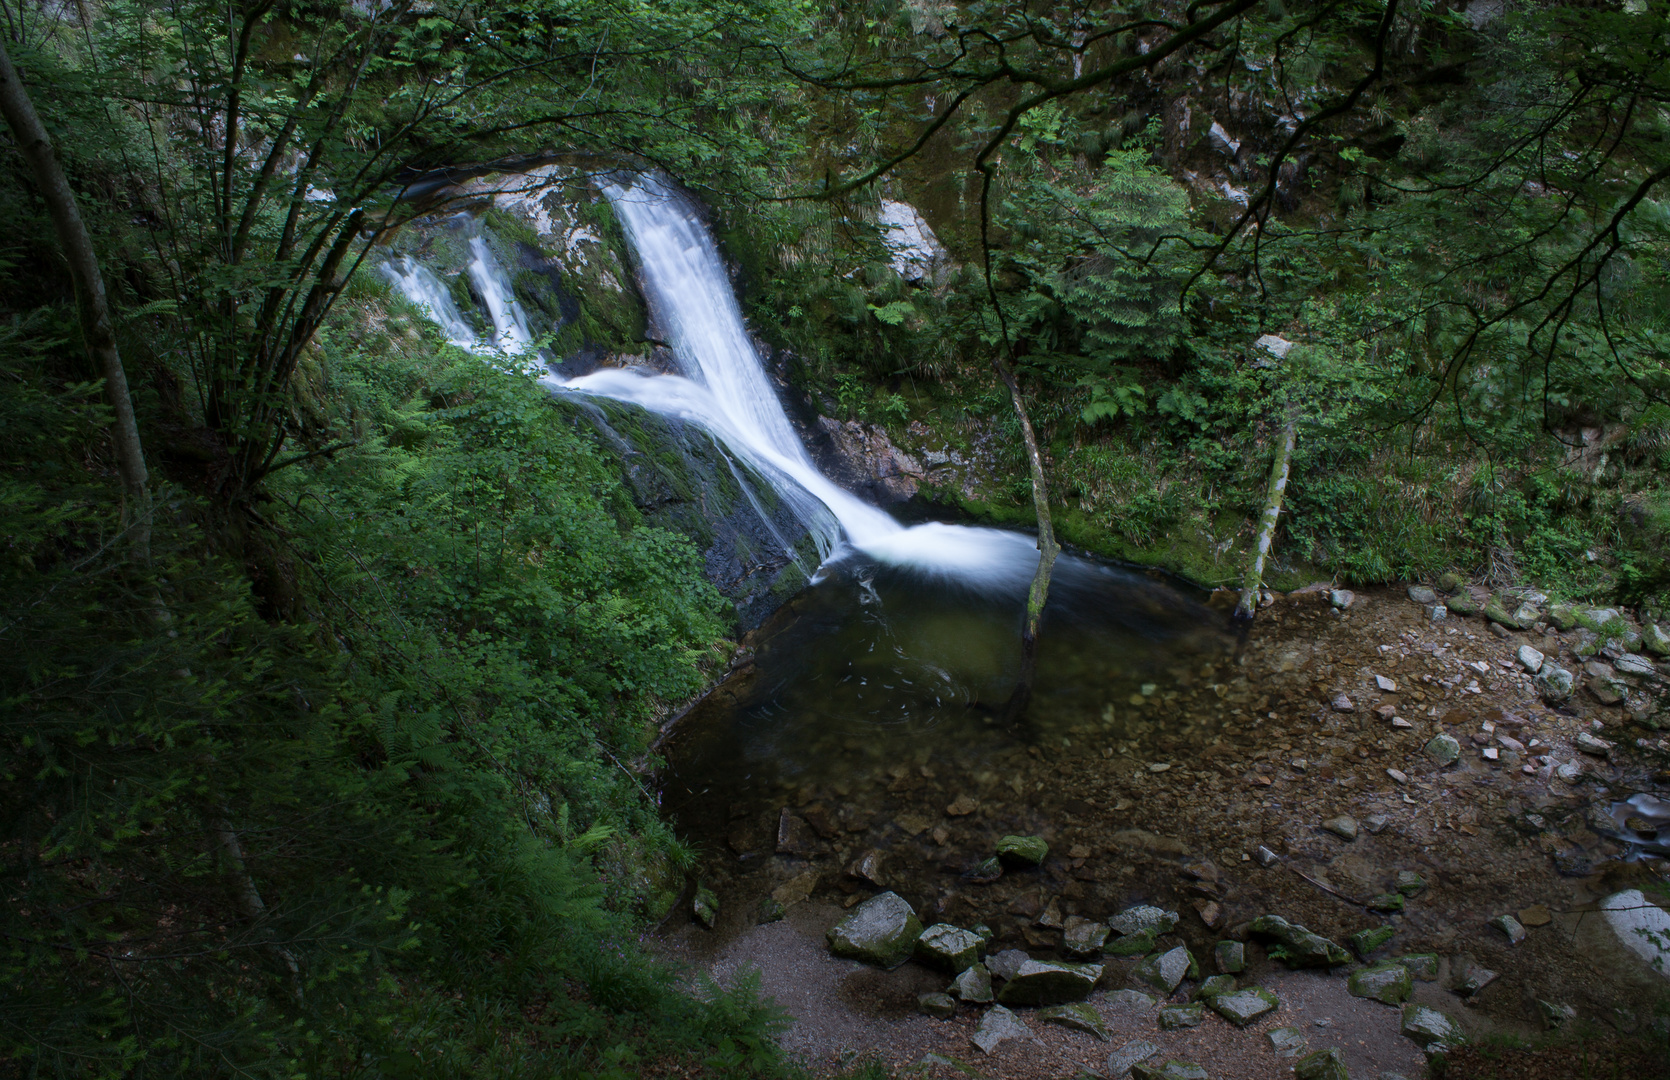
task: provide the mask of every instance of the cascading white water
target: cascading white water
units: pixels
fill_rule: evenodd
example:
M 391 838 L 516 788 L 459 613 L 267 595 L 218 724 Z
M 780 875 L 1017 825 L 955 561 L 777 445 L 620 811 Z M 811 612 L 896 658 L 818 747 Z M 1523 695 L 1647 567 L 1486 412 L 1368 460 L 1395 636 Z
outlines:
M 656 320 L 669 336 L 681 375 L 658 375 L 630 369 L 605 369 L 567 381 L 550 372 L 542 380 L 555 391 L 584 393 L 635 403 L 651 411 L 700 424 L 764 478 L 811 533 L 826 564 L 857 550 L 883 563 L 951 577 L 978 587 L 1011 591 L 1024 589 L 1038 560 L 1034 540 L 1018 532 L 932 523 L 906 528 L 883 511 L 850 494 L 818 471 L 787 417 L 750 339 L 715 243 L 688 201 L 657 177 L 639 175 L 603 188 L 637 253 L 645 292 Z M 507 279 L 480 237 L 472 236 L 469 271 L 492 316 L 500 345 L 513 351 L 526 348 L 533 340 Z M 385 274 L 415 302 L 427 304 L 427 284 L 415 272 L 397 277 L 385 268 Z M 456 339 L 442 307 L 429 306 L 450 337 Z
M 452 344 L 475 352 L 519 354 L 533 345 L 533 336 L 509 278 L 480 234 L 478 222 L 467 214 L 456 217 L 453 226 L 466 232 L 470 259 L 466 268 L 477 295 L 482 298 L 493 327 L 491 337 L 483 337 L 463 316 L 444 283 L 433 272 L 409 256 L 392 256 L 379 263 L 378 270 L 384 278 L 437 323 Z

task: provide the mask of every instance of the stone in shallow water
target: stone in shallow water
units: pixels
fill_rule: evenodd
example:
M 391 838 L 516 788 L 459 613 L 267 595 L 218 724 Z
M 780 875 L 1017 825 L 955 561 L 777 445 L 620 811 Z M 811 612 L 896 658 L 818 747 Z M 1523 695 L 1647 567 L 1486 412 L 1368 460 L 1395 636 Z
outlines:
M 1001 838 L 996 847 L 996 856 L 1005 861 L 1028 865 L 1037 865 L 1043 862 L 1048 852 L 1048 845 L 1043 839 L 1035 836 L 1008 835 Z
M 983 861 L 962 875 L 963 880 L 978 884 L 987 884 L 997 881 L 1002 875 L 1003 871 L 1002 862 L 994 856 Z
M 1177 926 L 1179 917 L 1176 911 L 1168 911 L 1149 905 L 1140 905 L 1123 910 L 1108 921 L 1110 929 L 1122 935 L 1129 935 L 1152 929 L 1156 934 L 1168 932 Z
M 1232 974 L 1244 971 L 1246 966 L 1244 945 L 1239 941 L 1228 940 L 1218 942 L 1214 949 L 1214 960 L 1219 973 Z
M 1290 1059 L 1298 1056 L 1308 1046 L 1308 1040 L 1302 1031 L 1295 1027 L 1281 1027 L 1270 1030 L 1267 1034 L 1275 1056 L 1279 1058 Z
M 1069 957 L 1075 959 L 1090 959 L 1100 954 L 1109 934 L 1109 929 L 1105 924 L 1075 916 L 1068 919 L 1063 935 L 1062 950 Z
M 846 869 L 846 874 L 850 877 L 878 888 L 886 888 L 882 864 L 883 855 L 872 848 L 860 854 Z
M 992 975 L 1001 979 L 1011 979 L 1023 964 L 1029 960 L 1030 956 L 1022 950 L 1008 949 L 988 957 L 987 965 Z
M 1163 1065 L 1157 1066 L 1145 1062 L 1131 1066 L 1130 1074 L 1133 1080 L 1209 1080 L 1209 1075 L 1205 1069 L 1199 1065 L 1174 1059 L 1166 1061 Z
M 1152 1057 L 1160 1052 L 1158 1047 L 1144 1039 L 1135 1039 L 1114 1050 L 1109 1056 L 1106 1067 L 1110 1077 L 1116 1080 L 1128 1074 L 1133 1065 Z
M 1396 933 L 1395 927 L 1388 924 L 1356 931 L 1349 939 L 1351 947 L 1359 957 L 1364 959 L 1385 945 Z
M 1413 978 L 1409 969 L 1394 961 L 1388 961 L 1354 972 L 1348 977 L 1347 990 L 1354 996 L 1376 1000 L 1386 1004 L 1395 1005 L 1407 1000 L 1413 991 Z
M 1342 815 L 1322 822 L 1322 828 L 1348 841 L 1354 841 L 1358 834 L 1358 824 L 1354 818 L 1346 815 Z
M 1209 1002 L 1210 1007 L 1225 1019 L 1239 1027 L 1244 1027 L 1258 1018 L 1276 1010 L 1280 1007 L 1280 1002 L 1274 993 L 1262 987 L 1255 986 L 1228 994 L 1218 995 Z
M 1277 950 L 1271 950 L 1272 958 L 1279 958 L 1291 967 L 1324 967 L 1350 962 L 1351 956 L 1345 949 L 1332 941 L 1275 915 L 1264 915 L 1252 921 L 1248 929 L 1254 935 L 1275 941 L 1281 955 L 1276 957 Z
M 886 892 L 864 901 L 848 916 L 827 932 L 826 938 L 833 954 L 892 969 L 909 959 L 923 928 L 910 904 L 895 893 Z
M 991 974 L 984 964 L 976 963 L 958 974 L 949 987 L 949 992 L 954 996 L 966 1002 L 978 1004 L 991 1003 L 994 999 Z
M 1198 1004 L 1191 1005 L 1172 1005 L 1159 1010 L 1158 1023 L 1162 1030 L 1173 1030 L 1196 1027 L 1204 1020 L 1204 1007 Z
M 1327 1048 L 1309 1054 L 1299 1059 L 1292 1067 L 1296 1080 L 1350 1080 L 1344 1061 L 1338 1050 L 1334 1048 Z
M 1105 1042 L 1110 1040 L 1111 1036 L 1099 1013 L 1090 1004 L 1077 1003 L 1052 1006 L 1041 1009 L 1036 1013 L 1037 1020 L 1056 1024 L 1063 1027 L 1092 1035 Z
M 948 969 L 955 973 L 965 970 L 976 963 L 983 943 L 978 935 L 950 924 L 941 923 L 933 926 L 922 932 L 913 947 L 916 958 L 930 965 Z
M 1132 977 L 1166 994 L 1173 992 L 1187 974 L 1190 964 L 1190 957 L 1185 947 L 1179 946 L 1167 952 L 1146 959 L 1133 970 Z
M 982 1016 L 979 1026 L 972 1038 L 973 1043 L 985 1053 L 992 1054 L 1002 1042 L 1017 1039 L 1038 1042 L 1038 1038 L 1013 1012 L 1001 1005 L 995 1005 Z
M 1461 1045 L 1465 1041 L 1461 1029 L 1445 1014 L 1426 1006 L 1410 1003 L 1402 1006 L 1401 1023 L 1401 1032 L 1424 1049 L 1440 1051 Z
M 1004 984 L 997 999 L 1004 1004 L 1047 1005 L 1079 1001 L 1089 995 L 1102 973 L 1101 965 L 1032 960 L 1028 959 Z
M 956 1003 L 949 995 L 938 992 L 932 992 L 918 995 L 918 1011 L 926 1015 L 941 1019 L 950 1019 L 955 1015 Z

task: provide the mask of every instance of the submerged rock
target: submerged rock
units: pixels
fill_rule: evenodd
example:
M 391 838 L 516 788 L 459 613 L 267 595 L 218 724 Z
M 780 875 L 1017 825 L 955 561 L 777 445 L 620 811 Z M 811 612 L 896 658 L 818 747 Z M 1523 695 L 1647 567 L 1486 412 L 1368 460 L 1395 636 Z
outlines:
M 1354 996 L 1376 1000 L 1386 1004 L 1395 1005 L 1407 1000 L 1413 991 L 1413 977 L 1408 969 L 1395 961 L 1388 961 L 1365 968 L 1351 974 L 1347 982 L 1348 991 Z
M 977 962 L 983 943 L 978 935 L 950 924 L 941 923 L 933 926 L 922 932 L 914 944 L 914 956 L 930 965 L 948 969 L 955 973 L 965 970 Z
M 1254 986 L 1232 993 L 1215 996 L 1208 1004 L 1218 1014 L 1238 1027 L 1244 1027 L 1260 1017 L 1277 1010 L 1280 1006 L 1279 1000 L 1274 993 L 1262 987 Z
M 1088 996 L 1102 975 L 1100 965 L 1033 960 L 1029 959 L 1004 984 L 997 999 L 1005 1005 L 1049 1005 L 1079 1001 Z
M 978 1004 L 991 1003 L 994 999 L 991 974 L 984 964 L 975 963 L 957 975 L 948 989 L 951 994 L 963 1001 Z
M 972 1037 L 973 1043 L 985 1053 L 992 1054 L 1002 1042 L 1018 1039 L 1039 1042 L 1038 1038 L 1013 1012 L 1001 1005 L 995 1005 L 983 1015 L 977 1030 Z
M 1035 1014 L 1038 1020 L 1059 1025 L 1072 1030 L 1090 1034 L 1105 1042 L 1111 1038 L 1108 1028 L 1095 1008 L 1087 1004 L 1077 1003 L 1052 1006 L 1041 1009 Z
M 1332 941 L 1275 915 L 1264 915 L 1252 921 L 1248 930 L 1256 936 L 1274 941 L 1277 947 L 1268 951 L 1273 959 L 1281 959 L 1290 967 L 1326 967 L 1350 962 L 1351 956 L 1345 949 Z
M 895 893 L 885 892 L 865 901 L 826 934 L 831 951 L 836 955 L 857 960 L 890 969 L 898 967 L 910 958 L 923 927 L 909 903 Z

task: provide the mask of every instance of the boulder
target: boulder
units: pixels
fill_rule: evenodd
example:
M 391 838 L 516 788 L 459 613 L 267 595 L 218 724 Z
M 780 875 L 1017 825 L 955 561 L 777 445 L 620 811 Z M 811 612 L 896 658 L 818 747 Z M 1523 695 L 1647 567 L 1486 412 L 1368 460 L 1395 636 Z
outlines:
M 1575 686 L 1575 677 L 1573 673 L 1552 662 L 1545 662 L 1541 669 L 1533 679 L 1533 685 L 1544 701 L 1554 705 L 1570 698 Z
M 1465 1040 L 1461 1029 L 1445 1014 L 1426 1006 L 1410 1003 L 1402 1007 L 1401 1032 L 1425 1050 L 1440 1052 L 1461 1045 Z
M 1219 974 L 1203 980 L 1191 995 L 1191 1000 L 1198 1001 L 1206 1001 L 1220 994 L 1234 992 L 1236 988 L 1236 980 L 1233 975 Z
M 1573 746 L 1583 753 L 1598 757 L 1609 757 L 1612 750 L 1612 744 L 1586 732 L 1579 732 L 1573 739 Z
M 1039 1042 L 1038 1038 L 1013 1012 L 1001 1005 L 995 1005 L 983 1015 L 976 1032 L 972 1037 L 973 1043 L 985 1053 L 992 1054 L 1002 1042 L 1018 1039 Z
M 1460 744 L 1455 738 L 1446 733 L 1440 733 L 1432 738 L 1424 747 L 1424 751 L 1430 759 L 1440 766 L 1448 766 L 1455 763 L 1460 758 Z
M 1354 841 L 1358 834 L 1358 824 L 1355 819 L 1347 815 L 1342 815 L 1324 821 L 1321 827 L 1347 841 Z
M 1175 1030 L 1196 1027 L 1204 1020 L 1204 1006 L 1197 1004 L 1188 1005 L 1171 1005 L 1161 1009 L 1158 1016 L 1158 1024 L 1162 1030 Z
M 1254 936 L 1275 942 L 1276 947 L 1269 950 L 1271 957 L 1282 959 L 1289 967 L 1326 967 L 1350 962 L 1350 953 L 1336 943 L 1275 915 L 1264 915 L 1252 921 L 1248 929 Z
M 948 988 L 949 993 L 963 1001 L 975 1004 L 991 1003 L 994 999 L 991 974 L 984 964 L 977 963 L 960 972 Z
M 898 967 L 910 958 L 923 927 L 909 903 L 895 893 L 884 892 L 863 902 L 825 935 L 831 951 L 838 956 L 859 960 L 889 969 Z
M 1114 958 L 1125 958 L 1145 956 L 1154 950 L 1156 944 L 1157 932 L 1151 929 L 1117 938 L 1104 944 L 1103 951 L 1105 955 Z
M 1397 958 L 1397 962 L 1409 970 L 1412 976 L 1422 981 L 1435 981 L 1439 974 L 1439 957 L 1433 953 L 1410 954 Z
M 1407 590 L 1407 594 L 1410 600 L 1419 605 L 1432 605 L 1438 602 L 1437 592 L 1428 586 L 1420 585 L 1410 585 Z
M 1199 1065 L 1174 1059 L 1157 1066 L 1147 1063 L 1140 1063 L 1132 1066 L 1130 1072 L 1131 1080 L 1209 1080 L 1209 1075 L 1205 1069 Z
M 1030 960 L 1030 956 L 1022 950 L 1008 949 L 991 956 L 986 960 L 986 965 L 993 976 L 1005 980 L 1013 978 L 1023 964 Z
M 1152 1057 L 1160 1052 L 1158 1047 L 1143 1039 L 1134 1039 L 1110 1054 L 1106 1066 L 1109 1076 L 1115 1080 L 1127 1075 L 1133 1066 Z
M 1179 920 L 1178 912 L 1165 910 L 1149 905 L 1140 905 L 1123 910 L 1108 921 L 1109 928 L 1120 935 L 1129 935 L 1149 930 L 1156 934 L 1168 932 L 1176 926 Z
M 949 1019 L 955 1016 L 956 1008 L 956 1003 L 948 994 L 937 992 L 931 992 L 918 995 L 918 1011 L 925 1015 L 941 1019 Z
M 1100 955 L 1109 934 L 1109 928 L 1104 924 L 1075 916 L 1068 919 L 1063 933 L 1062 950 L 1070 959 L 1092 959 Z
M 1150 957 L 1138 965 L 1132 973 L 1132 977 L 1167 995 L 1175 991 L 1187 974 L 1190 964 L 1190 957 L 1185 947 L 1179 946 L 1165 953 Z
M 692 903 L 692 914 L 705 928 L 712 929 L 716 922 L 719 911 L 719 902 L 713 891 L 703 885 L 697 889 Z
M 1276 1010 L 1280 1007 L 1279 999 L 1267 989 L 1254 986 L 1231 993 L 1218 995 L 1208 1003 L 1212 1009 L 1225 1019 L 1239 1027 L 1244 1027 L 1258 1018 Z
M 1291 1059 L 1299 1056 L 1307 1046 L 1308 1040 L 1302 1031 L 1295 1027 L 1281 1027 L 1270 1030 L 1267 1035 L 1274 1053 L 1277 1058 Z
M 1052 1005 L 1083 1000 L 1094 988 L 1102 973 L 1101 965 L 1035 960 L 1028 959 L 1004 984 L 998 994 L 998 1001 L 1006 1005 Z
M 1630 676 L 1647 677 L 1657 674 L 1657 669 L 1653 662 L 1645 657 L 1633 654 L 1626 654 L 1617 658 L 1613 665 L 1617 672 Z
M 1602 901 L 1600 907 L 1607 925 L 1625 947 L 1639 956 L 1662 977 L 1670 978 L 1670 913 L 1652 903 L 1639 889 L 1629 889 L 1612 894 Z
M 914 945 L 914 956 L 925 963 L 958 973 L 972 966 L 978 961 L 983 942 L 975 933 L 942 922 L 929 928 L 920 934 Z
M 1519 647 L 1516 656 L 1519 663 L 1526 672 L 1534 675 L 1539 672 L 1545 660 L 1545 656 L 1542 652 L 1527 644 Z
M 1384 946 L 1396 933 L 1395 927 L 1388 924 L 1356 931 L 1348 940 L 1353 951 L 1362 959 L 1366 960 L 1370 955 Z
M 1446 605 L 1450 612 L 1465 616 L 1478 614 L 1480 606 L 1467 589 L 1462 588 L 1449 598 Z
M 1547 616 L 1549 623 L 1562 632 L 1569 631 L 1578 625 L 1575 609 L 1571 605 L 1560 603 L 1549 605 Z
M 1144 1010 L 1152 1008 L 1158 1003 L 1157 999 L 1150 995 L 1134 989 L 1125 988 L 1109 992 L 1104 1000 L 1110 1005 L 1137 1010 Z
M 1043 862 L 1048 852 L 1048 845 L 1043 839 L 1035 836 L 1006 835 L 1000 839 L 996 847 L 996 856 L 1003 861 L 1023 865 L 1037 865 Z
M 1342 610 L 1350 607 L 1356 601 L 1356 595 L 1350 590 L 1336 589 L 1327 591 L 1327 600 L 1332 607 Z
M 1520 629 L 1521 625 L 1511 612 L 1507 608 L 1499 597 L 1493 597 L 1486 605 L 1482 613 L 1484 617 L 1490 622 L 1511 630 Z
M 1351 974 L 1347 982 L 1347 989 L 1353 996 L 1376 1000 L 1389 1005 L 1399 1004 L 1407 1000 L 1413 992 L 1413 978 L 1411 972 L 1401 964 L 1394 961 L 1387 961 L 1362 969 Z
M 1337 1048 L 1327 1048 L 1306 1055 L 1294 1063 L 1293 1070 L 1296 1080 L 1350 1080 L 1343 1058 Z
M 1052 1006 L 1041 1009 L 1035 1014 L 1038 1020 L 1092 1035 L 1105 1042 L 1110 1041 L 1111 1035 L 1105 1023 L 1095 1008 L 1088 1004 L 1076 1003 Z
M 1643 626 L 1642 635 L 1642 646 L 1645 651 L 1661 657 L 1670 657 L 1670 635 L 1658 624 L 1649 622 Z
M 1629 689 L 1628 685 L 1612 675 L 1593 675 L 1587 681 L 1587 686 L 1591 694 L 1603 705 L 1615 705 L 1623 700 Z
M 1520 627 L 1525 628 L 1533 627 L 1538 621 L 1541 614 L 1539 608 L 1533 603 L 1527 601 L 1519 604 L 1513 611 L 1513 618 Z
M 1219 973 L 1234 974 L 1245 970 L 1246 965 L 1244 945 L 1239 941 L 1228 940 L 1218 942 L 1214 948 L 1214 961 Z

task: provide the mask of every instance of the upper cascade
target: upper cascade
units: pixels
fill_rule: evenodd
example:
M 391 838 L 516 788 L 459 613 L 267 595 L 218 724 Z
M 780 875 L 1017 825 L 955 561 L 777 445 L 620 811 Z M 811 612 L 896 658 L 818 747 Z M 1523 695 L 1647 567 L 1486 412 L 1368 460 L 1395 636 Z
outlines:
M 602 186 L 640 263 L 643 290 L 656 323 L 668 337 L 680 374 L 657 374 L 638 369 L 608 368 L 567 380 L 548 370 L 541 380 L 555 392 L 590 394 L 633 403 L 656 413 L 697 423 L 764 478 L 808 529 L 826 566 L 859 552 L 879 562 L 961 580 L 971 586 L 1009 591 L 1024 589 L 1038 560 L 1034 541 L 1022 533 L 933 523 L 907 528 L 819 472 L 787 416 L 749 335 L 716 244 L 689 198 L 655 174 L 618 175 Z M 382 271 L 403 293 L 427 310 L 453 342 L 480 350 L 524 352 L 532 343 L 526 320 L 504 274 L 480 236 L 472 233 L 469 273 L 493 320 L 497 341 L 462 342 L 459 328 L 465 326 L 436 276 L 409 260 L 389 260 Z

